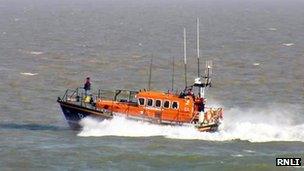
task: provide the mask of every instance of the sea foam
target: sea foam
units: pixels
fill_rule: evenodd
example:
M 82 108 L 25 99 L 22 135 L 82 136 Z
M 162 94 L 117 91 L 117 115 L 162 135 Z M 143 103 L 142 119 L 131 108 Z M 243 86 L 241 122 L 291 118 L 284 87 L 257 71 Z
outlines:
M 30 54 L 33 55 L 39 55 L 43 54 L 43 52 L 37 51 L 31 51 Z
M 283 45 L 288 47 L 291 46 L 296 45 L 293 43 L 283 43 Z
M 34 73 L 26 72 L 22 72 L 19 74 L 27 76 L 33 76 L 38 75 L 38 73 Z
M 91 118 L 85 118 L 80 123 L 83 127 L 82 131 L 77 135 L 86 137 L 89 136 L 115 136 L 138 137 L 161 136 L 173 139 L 185 139 L 192 140 L 190 139 L 213 141 L 219 141 L 242 140 L 253 142 L 286 141 L 300 141 L 304 142 L 304 121 L 298 118 L 296 118 L 301 116 L 297 109 L 287 109 L 280 106 L 280 109 L 272 107 L 261 108 L 243 109 L 234 108 L 224 111 L 225 114 L 223 122 L 219 129 L 219 131 L 214 133 L 202 132 L 197 131 L 193 126 L 172 126 L 156 125 L 139 121 L 132 121 L 125 118 L 116 116 L 111 120 L 98 121 L 98 120 Z

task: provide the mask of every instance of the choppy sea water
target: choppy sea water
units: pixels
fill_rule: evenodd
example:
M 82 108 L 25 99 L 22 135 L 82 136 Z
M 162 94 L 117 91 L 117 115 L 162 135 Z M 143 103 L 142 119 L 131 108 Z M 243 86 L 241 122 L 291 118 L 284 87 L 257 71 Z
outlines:
M 1 0 L 0 5 L 0 123 L 0 170 L 158 170 L 300 170 L 300 168 L 275 168 L 275 158 L 283 156 L 304 158 L 304 121 L 303 117 L 304 55 L 304 33 L 303 10 L 304 2 L 300 0 L 283 1 L 267 0 L 216 0 L 195 0 L 185 1 L 177 0 L 161 1 L 119 0 L 115 1 L 103 0 L 56 0 L 52 1 L 40 0 Z M 201 52 L 203 60 L 214 60 L 213 86 L 207 93 L 208 105 L 223 106 L 225 111 L 224 122 L 219 132 L 213 134 L 197 132 L 191 128 L 183 127 L 158 126 L 116 118 L 111 121 L 100 122 L 89 118 L 82 121 L 84 129 L 78 132 L 69 129 L 56 101 L 57 97 L 62 95 L 66 89 L 81 86 L 86 76 L 92 77 L 93 88 L 116 89 L 114 88 L 138 89 L 147 87 L 148 69 L 150 58 L 154 56 L 152 88 L 166 91 L 171 88 L 171 61 L 174 56 L 176 61 L 175 89 L 183 89 L 182 38 L 183 27 L 187 27 L 189 69 L 188 74 L 189 84 L 196 75 L 195 41 L 196 17 L 200 18 L 201 32 Z

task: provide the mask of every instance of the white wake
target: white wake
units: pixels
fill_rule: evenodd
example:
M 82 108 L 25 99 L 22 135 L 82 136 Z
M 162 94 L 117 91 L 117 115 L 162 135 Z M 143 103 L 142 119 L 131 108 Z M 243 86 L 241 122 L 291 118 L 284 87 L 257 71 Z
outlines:
M 219 131 L 214 133 L 198 132 L 194 127 L 184 126 L 170 126 L 156 125 L 144 122 L 128 120 L 122 117 L 115 117 L 111 120 L 98 121 L 98 120 L 91 118 L 86 118 L 81 121 L 81 125 L 83 126 L 83 130 L 77 135 L 82 136 L 117 136 L 138 137 L 159 136 L 163 136 L 167 138 L 178 139 L 195 139 L 213 141 L 246 140 L 253 142 L 284 141 L 300 141 L 304 142 L 304 122 L 303 115 L 300 108 L 293 106 L 272 105 L 265 108 L 255 108 L 243 110 L 234 108 L 224 111 L 224 120 Z

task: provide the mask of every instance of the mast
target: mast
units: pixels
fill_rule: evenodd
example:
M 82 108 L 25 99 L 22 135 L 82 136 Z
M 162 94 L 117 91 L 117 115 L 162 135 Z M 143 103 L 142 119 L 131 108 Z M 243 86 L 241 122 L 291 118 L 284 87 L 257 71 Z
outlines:
M 199 39 L 199 18 L 197 18 L 197 67 L 198 71 L 197 69 L 198 77 L 199 79 L 200 75 L 200 47 L 198 46 L 200 46 L 199 42 L 200 44 Z
M 199 39 L 199 18 L 197 18 L 197 77 L 200 78 L 200 46 L 199 42 L 200 44 Z M 200 87 L 199 90 L 199 97 L 203 97 L 204 99 L 204 88 Z
M 148 90 L 152 89 L 151 88 L 151 84 L 152 72 L 153 56 L 153 54 L 150 61 L 149 73 L 148 82 Z
M 174 89 L 174 73 L 175 71 L 174 70 L 175 60 L 173 55 L 172 60 L 172 79 L 171 90 L 173 93 Z
M 203 98 L 205 94 L 205 91 L 206 87 L 209 87 L 207 86 L 211 87 L 211 77 L 210 79 L 212 72 L 212 66 L 213 68 L 212 64 L 213 66 L 211 59 L 210 61 L 206 61 L 206 65 L 205 76 L 205 83 L 204 83 L 205 85 L 203 89 L 202 96 Z
M 186 28 L 184 28 L 184 64 L 185 74 L 184 72 L 185 76 L 185 87 L 187 87 L 187 66 L 186 51 Z

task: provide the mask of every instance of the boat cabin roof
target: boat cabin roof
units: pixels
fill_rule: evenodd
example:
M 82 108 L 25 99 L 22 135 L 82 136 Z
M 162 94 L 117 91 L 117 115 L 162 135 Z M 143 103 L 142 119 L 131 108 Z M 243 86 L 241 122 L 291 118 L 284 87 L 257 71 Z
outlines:
M 161 92 L 157 91 L 140 91 L 139 93 L 138 91 L 137 98 L 145 98 L 149 99 L 147 98 L 158 99 L 162 99 L 177 100 L 181 100 L 178 95 L 170 93 Z

